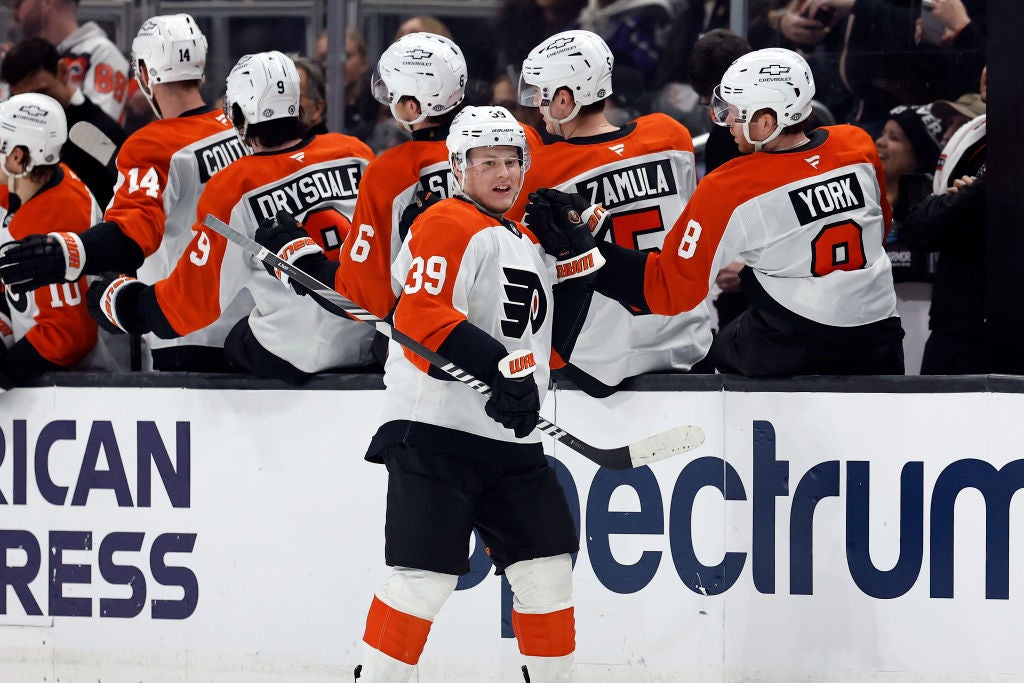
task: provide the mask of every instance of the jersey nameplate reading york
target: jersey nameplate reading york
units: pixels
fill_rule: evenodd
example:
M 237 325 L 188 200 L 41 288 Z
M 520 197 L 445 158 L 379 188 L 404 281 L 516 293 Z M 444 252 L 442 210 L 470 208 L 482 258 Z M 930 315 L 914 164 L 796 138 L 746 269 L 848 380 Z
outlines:
M 858 182 L 855 174 L 850 173 L 788 192 L 795 212 L 801 225 L 805 225 L 830 216 L 865 207 L 864 193 Z

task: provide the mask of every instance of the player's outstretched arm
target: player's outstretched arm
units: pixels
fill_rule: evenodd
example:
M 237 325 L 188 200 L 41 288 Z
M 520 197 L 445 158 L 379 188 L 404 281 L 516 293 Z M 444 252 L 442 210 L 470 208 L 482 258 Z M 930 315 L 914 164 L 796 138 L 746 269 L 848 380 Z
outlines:
M 83 275 L 97 275 L 107 271 L 134 272 L 142 264 L 144 257 L 142 249 L 113 222 L 103 222 L 82 233 L 57 232 L 31 235 L 7 245 L 0 253 L 0 279 L 14 292 L 20 294 L 51 284 L 73 282 Z

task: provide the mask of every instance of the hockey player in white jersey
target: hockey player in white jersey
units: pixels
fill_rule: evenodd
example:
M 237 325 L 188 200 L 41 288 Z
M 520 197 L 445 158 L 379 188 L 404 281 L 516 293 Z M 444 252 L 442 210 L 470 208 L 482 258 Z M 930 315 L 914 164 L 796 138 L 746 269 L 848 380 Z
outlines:
M 520 104 L 541 108 L 548 132 L 564 139 L 535 150 L 535 165 L 510 216 L 520 219 L 534 192 L 543 187 L 583 195 L 590 204 L 601 204 L 609 213 L 595 238 L 642 252 L 657 251 L 695 189 L 696 181 L 694 150 L 690 133 L 680 123 L 661 113 L 648 114 L 617 128 L 604 114 L 605 103 L 612 94 L 613 55 L 601 37 L 589 31 L 573 30 L 553 35 L 535 47 L 523 63 L 519 89 Z M 706 356 L 712 340 L 710 311 L 705 303 L 671 317 L 639 311 L 595 293 L 578 339 L 572 348 L 572 361 L 556 372 L 556 377 L 568 379 L 581 389 L 600 398 L 611 394 L 624 379 L 649 371 L 688 371 Z
M 578 317 L 578 311 L 562 307 L 562 289 L 587 288 L 586 277 L 571 278 L 553 288 L 551 267 L 530 230 L 504 216 L 517 196 L 530 163 L 530 150 L 522 126 L 502 107 L 466 107 L 453 121 L 445 144 L 460 194 L 429 206 L 413 223 L 391 270 L 403 287 L 394 312 L 395 327 L 491 385 L 489 399 L 393 343 L 385 369 L 386 398 L 383 423 L 372 440 L 366 459 L 387 465 L 389 479 L 385 534 L 385 561 L 394 570 L 388 581 L 376 591 L 366 621 L 363 664 L 355 674 L 360 683 L 401 683 L 412 679 L 434 618 L 455 587 L 459 575 L 469 572 L 468 539 L 475 528 L 481 535 L 496 568 L 507 576 L 514 594 L 512 623 L 533 683 L 570 681 L 575 637 L 570 554 L 578 548 L 577 533 L 563 491 L 545 457 L 535 425 L 548 382 L 549 358 Z M 315 270 L 322 255 L 295 250 L 308 239 L 286 214 L 257 232 L 257 241 L 299 267 Z
M 0 260 L 0 278 L 16 292 L 28 291 L 44 285 L 74 281 L 83 274 L 96 275 L 107 272 L 138 273 L 138 277 L 151 282 L 166 278 L 191 239 L 197 201 L 208 179 L 246 153 L 224 113 L 205 104 L 200 91 L 206 61 L 207 41 L 190 15 L 180 14 L 154 17 L 144 22 L 133 42 L 132 57 L 139 86 L 159 117 L 131 135 L 125 142 L 117 157 L 118 180 L 112 202 L 103 215 L 105 220 L 81 234 L 69 236 L 59 232 L 29 236 L 5 251 Z M 154 370 L 227 371 L 232 368 L 223 357 L 223 342 L 232 325 L 251 310 L 251 302 L 239 301 L 236 307 L 225 311 L 220 321 L 192 335 L 167 341 L 147 334 Z
M 292 59 L 275 51 L 243 56 L 228 75 L 224 106 L 240 139 L 256 153 L 240 159 L 210 180 L 198 202 L 193 239 L 168 277 L 150 286 L 129 277 L 94 282 L 88 291 L 91 313 L 108 332 L 154 333 L 167 339 L 189 334 L 215 322 L 240 299 L 256 301 L 251 313 L 236 324 L 226 340 L 227 358 L 244 370 L 301 385 L 319 370 L 368 364 L 372 327 L 327 313 L 311 297 L 295 298 L 262 265 L 202 223 L 208 213 L 252 236 L 260 223 L 284 211 L 305 221 L 314 238 L 307 238 L 298 255 L 340 244 L 351 225 L 360 179 L 373 154 L 369 147 L 354 137 L 335 133 L 305 135 L 300 119 L 300 79 Z
M 597 276 L 596 289 L 607 296 L 640 309 L 670 315 L 702 303 L 722 266 L 736 260 L 744 261 L 743 289 L 751 298 L 751 307 L 721 331 L 712 345 L 711 356 L 719 370 L 753 376 L 804 374 L 903 374 L 902 329 L 897 311 L 890 263 L 882 247 L 892 214 L 883 190 L 881 164 L 871 138 L 861 129 L 844 125 L 819 128 L 806 135 L 802 125 L 810 114 L 815 85 L 805 59 L 790 50 L 770 48 L 743 55 L 729 67 L 715 93 L 712 105 L 715 122 L 729 127 L 743 155 L 705 177 L 667 236 L 661 253 L 645 254 L 602 242 L 598 247 L 608 262 Z M 570 196 L 563 205 L 586 204 L 584 198 Z

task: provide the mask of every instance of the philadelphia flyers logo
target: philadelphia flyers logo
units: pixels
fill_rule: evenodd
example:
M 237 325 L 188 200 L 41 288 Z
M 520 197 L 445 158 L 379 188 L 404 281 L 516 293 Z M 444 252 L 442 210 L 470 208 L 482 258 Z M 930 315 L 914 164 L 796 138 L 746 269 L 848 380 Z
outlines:
M 537 333 L 542 326 L 546 317 L 548 304 L 542 283 L 536 272 L 508 267 L 502 267 L 505 282 L 503 283 L 504 296 L 502 307 L 504 317 L 501 321 L 501 329 L 504 336 L 517 339 L 522 337 L 529 325 L 533 333 Z

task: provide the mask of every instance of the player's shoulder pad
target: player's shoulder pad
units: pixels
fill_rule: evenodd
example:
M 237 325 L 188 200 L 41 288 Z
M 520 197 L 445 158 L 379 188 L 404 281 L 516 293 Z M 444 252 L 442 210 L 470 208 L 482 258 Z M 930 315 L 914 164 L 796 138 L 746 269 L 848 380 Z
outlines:
M 340 156 L 345 157 L 357 157 L 369 160 L 375 159 L 375 155 L 371 148 L 364 142 L 355 136 L 334 132 L 329 132 L 318 137 L 328 139 L 336 148 Z

